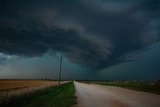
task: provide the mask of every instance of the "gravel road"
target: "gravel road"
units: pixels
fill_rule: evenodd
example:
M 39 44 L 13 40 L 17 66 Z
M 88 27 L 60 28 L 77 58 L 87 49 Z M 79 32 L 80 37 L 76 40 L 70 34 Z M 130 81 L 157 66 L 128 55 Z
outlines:
M 118 87 L 106 86 L 99 85 L 95 84 L 87 84 L 75 82 L 76 92 L 77 97 L 79 98 L 77 100 L 78 104 L 74 107 L 160 107 L 160 95 L 158 95 L 150 93 L 135 91 Z

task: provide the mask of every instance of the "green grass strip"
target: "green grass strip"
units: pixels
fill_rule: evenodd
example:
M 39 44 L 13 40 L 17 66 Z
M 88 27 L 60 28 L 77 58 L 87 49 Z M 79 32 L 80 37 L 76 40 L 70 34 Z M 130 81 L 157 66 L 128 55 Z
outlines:
M 42 90 L 37 91 L 32 93 L 28 93 L 23 95 L 17 96 L 12 96 L 8 98 L 3 99 L 0 104 L 0 107 L 70 107 L 76 103 L 75 90 L 75 88 L 73 82 L 71 82 L 58 86 L 52 87 Z

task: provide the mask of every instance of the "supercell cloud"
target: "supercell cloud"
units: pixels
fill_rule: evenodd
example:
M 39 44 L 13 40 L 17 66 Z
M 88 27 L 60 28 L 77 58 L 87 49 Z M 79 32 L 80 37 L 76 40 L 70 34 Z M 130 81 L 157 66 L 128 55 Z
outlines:
M 134 62 L 137 58 L 137 52 L 143 52 L 147 47 L 155 46 L 154 43 L 159 45 L 160 39 L 160 1 L 156 0 L 97 0 L 71 0 L 69 1 L 63 0 L 1 0 L 0 4 L 0 65 L 11 61 L 5 61 L 9 58 L 13 56 L 17 58 L 21 57 L 27 59 L 38 57 L 45 59 L 43 56 L 46 54 L 55 54 L 49 57 L 54 57 L 57 52 L 61 53 L 67 59 L 69 63 L 75 64 L 82 67 L 83 69 L 87 69 L 90 74 L 92 70 L 93 75 L 99 71 L 118 64 L 129 62 Z M 157 50 L 160 48 L 156 48 Z

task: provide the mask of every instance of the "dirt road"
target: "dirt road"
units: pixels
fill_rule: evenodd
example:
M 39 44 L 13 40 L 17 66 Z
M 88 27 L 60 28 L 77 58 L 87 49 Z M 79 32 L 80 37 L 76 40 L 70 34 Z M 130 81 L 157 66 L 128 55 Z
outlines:
M 78 105 L 77 103 L 76 107 L 160 107 L 160 95 L 153 94 L 144 92 L 135 91 L 127 89 L 124 89 L 119 87 L 105 86 L 94 84 L 90 84 L 90 85 L 82 83 L 75 82 L 76 92 L 78 99 Z

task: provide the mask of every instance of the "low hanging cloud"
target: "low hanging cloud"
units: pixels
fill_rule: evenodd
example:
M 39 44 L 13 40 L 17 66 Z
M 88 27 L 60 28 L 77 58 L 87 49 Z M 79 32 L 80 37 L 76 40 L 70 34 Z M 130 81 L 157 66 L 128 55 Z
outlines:
M 50 35 L 44 35 L 40 33 L 37 33 L 33 31 L 28 31 L 18 32 L 18 35 L 16 32 L 12 32 L 12 34 L 11 35 L 6 33 L 0 38 L 3 38 L 3 41 L 0 42 L 4 45 L 1 45 L 1 51 L 7 54 L 11 54 L 15 55 L 32 57 L 35 56 L 40 56 L 42 55 L 50 49 L 56 50 L 63 53 L 68 57 L 70 58 L 72 62 L 84 65 L 93 66 L 98 66 L 97 63 L 104 59 L 107 56 L 111 54 L 111 51 L 112 49 L 109 44 L 105 43 L 102 46 L 101 40 L 100 42 L 96 41 L 95 43 L 95 39 L 91 39 L 83 38 L 77 33 L 74 31 L 69 31 L 65 32 L 62 30 L 56 30 L 48 33 L 50 33 Z M 27 36 L 31 34 L 35 34 L 34 37 L 29 36 Z M 53 36 L 51 35 L 52 33 L 53 35 Z M 93 54 L 92 55 L 92 56 L 89 55 Z
M 9 1 L 7 0 L 0 3 L 1 10 L 0 19 L 0 52 L 4 53 L 4 54 L 29 57 L 40 56 L 47 52 L 49 50 L 54 50 L 53 52 L 57 51 L 63 53 L 65 57 L 69 58 L 70 61 L 77 64 L 97 70 L 98 69 L 102 69 L 117 63 L 121 63 L 125 60 L 118 58 L 125 55 L 128 53 L 136 51 L 142 49 L 160 41 L 160 34 L 159 29 L 160 21 L 160 17 L 158 13 L 160 13 L 160 2 L 153 0 L 139 0 L 116 1 L 106 0 L 95 1 L 88 0 L 76 1 L 72 0 L 68 2 L 61 0 L 60 1 L 56 0 L 54 1 L 50 0 L 42 1 L 44 0 L 23 1 L 19 1 L 15 0 Z

